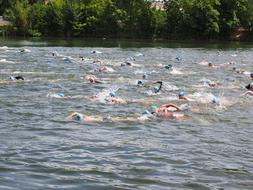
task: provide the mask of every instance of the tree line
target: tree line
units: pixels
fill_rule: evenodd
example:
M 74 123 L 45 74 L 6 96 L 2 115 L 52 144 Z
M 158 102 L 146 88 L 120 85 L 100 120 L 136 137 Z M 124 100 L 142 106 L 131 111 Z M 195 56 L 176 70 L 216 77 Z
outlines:
M 240 28 L 249 33 L 253 36 L 252 30 L 253 26 L 253 0 L 169 0 L 165 1 L 163 9 L 158 9 L 154 7 L 151 1 L 145 0 L 47 0 L 0 0 L 0 15 L 4 15 L 4 18 L 12 22 L 12 27 L 10 27 L 9 32 L 14 35 L 36 36 L 75 37 L 114 37 L 147 38 L 200 39 L 229 39 L 234 32 Z

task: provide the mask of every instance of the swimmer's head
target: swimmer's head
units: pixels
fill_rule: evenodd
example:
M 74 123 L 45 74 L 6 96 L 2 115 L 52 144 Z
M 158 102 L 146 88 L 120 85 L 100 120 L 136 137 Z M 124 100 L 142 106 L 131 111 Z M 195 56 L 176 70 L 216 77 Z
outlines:
M 232 71 L 236 71 L 236 67 L 231 68 L 234 70 Z
M 146 115 L 152 114 L 148 111 L 148 110 L 143 110 L 145 111 L 141 114 Z
M 213 96 L 212 101 L 212 103 L 218 103 L 218 98 L 215 96 Z
M 184 91 L 180 91 L 178 95 L 180 97 L 186 96 L 185 95 Z
M 145 79 L 149 78 L 147 77 L 149 76 L 145 73 L 146 74 L 143 74 L 142 78 Z
M 75 114 L 75 116 L 74 114 L 72 118 L 77 121 L 79 121 L 83 120 L 83 115 L 79 114 Z
M 173 67 L 171 66 L 173 65 L 169 64 L 164 67 L 167 69 L 171 69 Z
M 249 90 L 251 89 L 251 84 L 248 84 L 248 85 L 244 87 Z
M 15 77 L 11 76 L 8 78 L 11 80 L 15 80 Z
M 248 86 L 251 88 L 253 88 L 253 83 L 252 83 Z
M 251 72 L 250 75 L 251 78 L 253 78 L 253 72 Z
M 208 62 L 208 66 L 211 67 L 213 66 L 213 63 L 212 62 Z
M 128 61 L 125 61 L 125 65 L 130 66 L 132 66 L 132 63 Z
M 154 91 L 155 93 L 159 92 L 159 90 L 160 88 L 156 86 L 155 88 L 154 86 Z
M 137 83 L 137 85 L 143 85 L 143 81 L 142 80 L 138 80 Z
M 65 96 L 64 93 L 59 93 L 57 94 L 61 97 L 64 97 Z
M 111 92 L 108 94 L 112 97 L 115 97 L 116 95 L 116 93 L 115 92 Z
M 150 107 L 151 111 L 155 112 L 157 110 L 157 106 L 155 105 L 151 105 Z

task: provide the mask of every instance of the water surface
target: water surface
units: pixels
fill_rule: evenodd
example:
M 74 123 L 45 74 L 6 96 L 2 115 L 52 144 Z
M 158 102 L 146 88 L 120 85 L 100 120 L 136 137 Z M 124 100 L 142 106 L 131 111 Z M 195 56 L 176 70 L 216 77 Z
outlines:
M 253 189 L 253 150 L 252 146 L 253 122 L 252 98 L 238 96 L 246 91 L 241 88 L 252 81 L 247 76 L 233 73 L 231 64 L 217 69 L 211 69 L 199 64 L 202 60 L 207 60 L 219 65 L 230 62 L 235 62 L 237 67 L 253 72 L 253 44 L 195 44 L 136 42 L 100 41 L 59 41 L 1 40 L 0 46 L 10 46 L 0 50 L 0 113 L 0 189 L 132 189 Z M 149 81 L 161 80 L 170 85 L 174 85 L 190 94 L 197 92 L 209 93 L 225 97 L 234 104 L 218 111 L 213 104 L 191 103 L 196 107 L 203 110 L 203 113 L 185 112 L 191 118 L 184 121 L 168 120 L 154 120 L 142 122 L 123 122 L 117 123 L 109 122 L 89 124 L 68 121 L 64 118 L 73 111 L 95 115 L 116 117 L 139 116 L 149 106 L 144 100 L 153 99 L 155 104 L 159 105 L 166 102 L 161 98 L 176 96 L 179 90 L 164 89 L 160 95 L 149 97 L 143 93 L 144 88 L 138 88 L 135 84 L 144 72 L 149 73 Z M 120 87 L 119 96 L 129 100 L 143 100 L 144 104 L 130 103 L 126 105 L 108 105 L 83 99 L 60 99 L 48 98 L 47 94 L 53 92 L 63 92 L 68 96 L 81 95 L 88 98 L 102 90 L 113 86 Z M 77 62 L 79 55 L 91 59 L 101 59 L 116 71 L 112 73 L 97 74 L 100 78 L 109 81 L 105 84 L 91 84 L 79 78 L 94 69 L 94 65 Z M 204 78 L 221 81 L 222 85 L 218 88 L 198 87 L 199 81 Z M 128 57 L 134 57 L 138 67 L 119 67 Z M 175 76 L 163 68 L 167 64 L 171 64 L 183 73 Z M 26 81 L 11 82 L 7 79 L 10 75 L 14 76 L 23 75 Z M 51 52 L 57 52 L 62 55 L 71 57 L 73 61 L 67 61 L 61 57 L 52 57 Z M 31 53 L 20 53 L 21 46 L 30 49 Z M 90 54 L 94 50 L 102 51 L 102 54 Z M 185 102 L 176 100 L 171 102 L 179 105 Z

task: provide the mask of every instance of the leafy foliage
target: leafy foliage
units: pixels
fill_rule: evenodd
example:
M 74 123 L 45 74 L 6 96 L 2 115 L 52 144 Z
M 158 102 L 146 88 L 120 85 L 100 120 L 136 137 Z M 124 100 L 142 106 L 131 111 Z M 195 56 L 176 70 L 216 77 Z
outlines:
M 166 1 L 164 10 L 155 9 L 148 0 L 49 0 L 46 5 L 43 0 L 0 0 L 0 13 L 4 12 L 4 16 L 14 24 L 13 31 L 19 35 L 46 36 L 65 36 L 69 37 L 98 36 L 102 37 L 107 36 L 153 38 L 161 37 L 166 38 L 172 37 L 175 38 L 214 38 L 229 37 L 237 28 L 242 27 L 252 31 L 253 23 L 253 0 L 172 0 Z

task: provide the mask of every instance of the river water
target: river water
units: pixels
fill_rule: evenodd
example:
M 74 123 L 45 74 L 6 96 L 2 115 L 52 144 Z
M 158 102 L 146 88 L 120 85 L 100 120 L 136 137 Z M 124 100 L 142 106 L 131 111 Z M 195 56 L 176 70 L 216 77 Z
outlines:
M 241 88 L 252 81 L 247 74 L 239 74 L 232 71 L 233 66 L 248 71 L 253 71 L 253 44 L 224 44 L 158 43 L 103 41 L 40 41 L 18 40 L 1 40 L 0 47 L 0 189 L 16 190 L 21 189 L 123 189 L 219 189 L 253 189 L 253 98 L 239 96 L 247 90 Z M 158 119 L 115 122 L 107 121 L 99 123 L 85 123 L 67 120 L 66 116 L 75 111 L 92 115 L 126 118 L 127 117 L 139 117 L 145 109 L 149 109 L 150 102 L 157 105 L 170 102 L 179 105 L 186 102 L 175 99 L 181 88 L 188 95 L 199 93 L 212 94 L 230 103 L 219 106 L 210 103 L 190 102 L 189 104 L 201 111 L 195 112 L 189 111 L 183 112 L 190 117 L 184 121 Z M 111 87 L 119 88 L 117 95 L 132 102 L 125 104 L 110 105 L 94 101 L 90 101 L 89 97 Z M 115 72 L 105 73 L 93 73 L 106 83 L 92 84 L 79 77 L 93 71 L 96 66 L 91 62 L 98 59 L 107 64 Z M 163 81 L 165 85 L 159 95 L 149 96 L 143 92 L 148 89 L 136 86 L 136 81 L 142 78 L 143 73 L 148 73 L 148 81 Z M 60 92 L 72 96 L 78 96 L 84 98 L 54 98 L 47 95 Z M 219 87 L 211 88 L 201 84 L 203 80 L 219 81 Z M 10 81 L 9 76 L 23 75 L 25 81 Z M 217 68 L 209 68 L 203 64 L 204 59 L 218 66 Z M 169 63 L 176 69 L 172 72 L 163 67 Z M 127 60 L 131 60 L 133 66 L 120 66 Z M 21 48 L 28 48 L 31 52 L 21 53 Z M 79 56 L 85 57 L 85 61 L 80 61 Z M 52 56 L 52 52 L 57 53 L 58 56 Z M 92 54 L 94 50 L 102 52 Z

